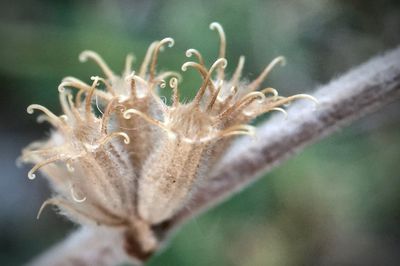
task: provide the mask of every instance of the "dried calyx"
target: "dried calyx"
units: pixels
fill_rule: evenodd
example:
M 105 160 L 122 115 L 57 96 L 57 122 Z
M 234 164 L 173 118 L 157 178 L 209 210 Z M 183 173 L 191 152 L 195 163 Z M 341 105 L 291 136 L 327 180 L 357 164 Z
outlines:
M 28 106 L 28 113 L 38 110 L 43 112 L 37 121 L 48 121 L 54 128 L 48 140 L 33 143 L 23 150 L 22 158 L 24 162 L 35 164 L 28 174 L 29 179 L 35 178 L 34 172 L 40 169 L 52 185 L 55 196 L 44 203 L 39 213 L 48 204 L 56 205 L 63 214 L 78 224 L 96 224 L 119 228 L 134 236 L 142 254 L 149 254 L 157 248 L 157 240 L 150 228 L 168 220 L 186 205 L 200 180 L 207 180 L 205 174 L 212 171 L 236 135 L 255 135 L 255 129 L 247 124 L 258 115 L 273 111 L 285 112 L 282 107 L 297 99 L 305 98 L 317 102 L 314 98 L 305 94 L 283 97 L 273 88 L 258 89 L 274 66 L 285 63 L 283 57 L 275 58 L 253 82 L 241 81 L 244 57 L 240 57 L 237 67 L 231 78 L 226 80 L 225 67 L 226 39 L 222 27 L 217 23 L 211 23 L 210 28 L 218 32 L 220 39 L 219 56 L 208 69 L 199 51 L 192 49 L 186 50 L 186 56 L 197 58 L 182 65 L 182 72 L 192 68 L 198 71 L 203 81 L 192 101 L 188 103 L 180 102 L 179 88 L 180 74 L 172 71 L 158 72 L 156 68 L 159 54 L 167 44 L 170 48 L 174 43 L 173 39 L 167 38 L 151 44 L 138 71 L 132 71 L 133 55 L 127 55 L 124 72 L 119 76 L 112 71 L 97 53 L 85 50 L 79 57 L 81 61 L 92 60 L 103 70 L 104 77 L 92 77 L 92 85 L 72 77 L 66 77 L 59 86 L 60 99 L 63 115 L 57 116 L 42 106 L 35 104 Z M 160 97 L 158 91 L 168 85 L 172 90 L 172 103 L 168 106 Z M 96 109 L 102 113 L 99 117 L 95 115 Z M 98 88 L 101 83 L 104 89 Z

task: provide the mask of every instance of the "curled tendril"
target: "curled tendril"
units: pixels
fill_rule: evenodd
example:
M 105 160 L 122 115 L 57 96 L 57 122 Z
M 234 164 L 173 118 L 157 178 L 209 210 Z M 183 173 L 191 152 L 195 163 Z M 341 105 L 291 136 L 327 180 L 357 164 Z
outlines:
M 167 71 L 160 74 L 160 75 L 155 78 L 155 81 L 167 79 L 169 77 L 175 77 L 179 80 L 182 80 L 182 75 L 180 73 L 173 71 Z
M 288 115 L 288 113 L 283 108 L 275 107 L 276 108 L 272 108 L 271 111 L 276 111 L 280 112 L 284 114 L 284 118 L 287 119 Z
M 170 129 L 164 125 L 161 121 L 157 120 L 138 110 L 133 108 L 127 110 L 123 113 L 123 117 L 126 119 L 131 119 L 133 113 L 139 116 L 145 120 L 146 121 L 168 132 L 170 132 Z
M 98 82 L 102 82 L 106 87 L 108 92 L 109 92 L 113 95 L 115 96 L 116 94 L 113 89 L 110 83 L 110 82 L 103 78 L 96 76 L 96 77 L 98 81 Z
M 277 90 L 273 88 L 269 87 L 268 88 L 262 89 L 260 92 L 266 95 L 266 97 L 269 97 L 268 94 L 271 94 L 273 98 L 278 97 L 278 95 L 279 95 Z
M 205 66 L 198 63 L 189 61 L 190 62 L 186 62 L 181 66 L 181 70 L 185 72 L 188 70 L 188 67 L 192 67 L 198 70 L 204 79 L 206 77 L 208 72 Z
M 125 144 L 129 144 L 130 143 L 130 139 L 128 135 L 124 132 L 113 132 L 105 137 L 101 140 L 99 141 L 99 145 L 101 146 L 106 144 L 112 140 L 112 139 L 116 137 L 120 137 L 124 138 L 124 142 Z
M 266 97 L 265 96 L 262 92 L 251 92 L 249 93 L 240 100 L 224 111 L 219 115 L 220 119 L 221 119 L 230 115 L 234 113 L 242 111 L 254 101 L 256 100 L 260 103 L 264 102 Z
M 198 50 L 191 48 L 192 49 L 188 49 L 185 53 L 186 57 L 190 57 L 189 58 L 193 56 L 194 55 L 195 55 L 200 65 L 204 66 L 205 65 L 204 62 L 203 58 L 201 54 Z
M 287 97 L 283 97 L 274 102 L 273 103 L 274 107 L 277 106 L 281 106 L 286 104 L 290 104 L 293 100 L 302 99 L 306 99 L 310 100 L 317 106 L 319 105 L 319 101 L 314 97 L 310 95 L 306 94 L 298 94 L 296 95 L 295 95 Z
M 159 87 L 161 88 L 165 88 L 166 86 L 166 81 L 164 80 L 160 80 L 159 83 Z
M 203 96 L 210 81 L 211 76 L 214 70 L 219 67 L 226 68 L 227 64 L 227 60 L 224 58 L 218 58 L 210 68 L 206 77 L 205 78 L 201 87 L 197 93 L 193 101 L 194 106 L 197 107 L 200 103 L 200 101 Z
M 231 127 L 230 127 L 218 133 L 222 137 L 224 137 L 236 135 L 246 135 L 255 136 L 255 129 L 253 126 L 247 125 L 236 125 Z
M 85 196 L 81 198 L 79 198 L 76 194 L 74 190 L 74 188 L 73 184 L 70 184 L 70 190 L 71 196 L 74 201 L 78 203 L 82 203 L 86 201 L 87 198 Z
M 171 78 L 169 82 L 170 87 L 173 88 L 177 87 L 178 83 L 178 79 L 176 78 Z
M 74 88 L 79 90 L 79 95 L 80 95 L 84 92 L 88 93 L 91 89 L 91 86 L 84 82 L 76 78 L 72 77 L 67 77 L 63 79 L 61 83 L 58 87 L 58 91 L 61 93 L 65 91 L 65 87 L 69 87 Z M 109 100 L 113 97 L 108 93 L 103 91 L 97 90 L 94 93 L 103 99 L 108 100 Z M 78 94 L 76 98 L 77 100 L 78 98 Z
M 75 205 L 60 197 L 56 197 L 58 198 L 53 198 L 49 199 L 44 202 L 39 210 L 37 217 L 37 219 L 39 219 L 41 214 L 45 208 L 49 205 L 54 205 L 60 208 L 60 207 L 64 209 L 73 214 L 74 214 L 74 216 L 79 218 L 97 222 L 99 224 L 103 224 L 111 226 L 119 226 L 123 225 L 126 221 L 112 217 L 108 217 L 108 219 L 104 219 L 91 214 L 82 210 L 78 209 Z
M 87 51 L 83 51 L 79 56 L 79 60 L 82 62 L 86 62 L 88 59 L 92 59 L 101 69 L 104 73 L 108 79 L 112 79 L 116 76 L 115 75 L 113 72 L 105 62 L 101 56 L 95 52 L 94 51 L 86 50 Z
M 249 89 L 254 90 L 258 88 L 272 70 L 277 64 L 279 64 L 283 67 L 286 63 L 286 59 L 282 56 L 280 56 L 271 61 L 271 62 L 263 71 L 248 87 Z
M 36 176 L 34 173 L 41 168 L 46 165 L 53 163 L 57 161 L 63 160 L 66 157 L 62 154 L 58 155 L 57 155 L 34 165 L 28 173 L 28 177 L 31 181 L 32 180 L 36 178 Z
M 155 70 L 158 58 L 158 54 L 167 43 L 168 47 L 172 47 L 174 45 L 174 41 L 172 38 L 166 37 L 168 38 L 165 38 L 159 42 L 157 44 L 154 49 L 151 65 L 150 64 L 149 81 L 151 82 L 154 80 Z
M 220 39 L 219 58 L 225 58 L 226 50 L 226 37 L 224 31 L 222 27 L 219 23 L 215 22 L 214 22 L 210 24 L 210 28 L 211 30 L 215 30 L 218 32 Z M 224 67 L 220 66 L 222 67 L 219 67 L 217 73 L 218 79 L 223 80 L 224 78 Z
M 148 89 L 148 92 L 159 105 L 163 110 L 167 110 L 167 108 L 165 104 L 160 98 L 156 92 L 154 91 L 153 87 L 150 87 L 147 81 L 140 77 L 134 74 L 133 79 L 136 81 L 141 84 L 146 88 Z
M 91 79 L 93 82 L 89 91 L 86 97 L 85 108 L 85 114 L 88 121 L 91 121 L 93 116 L 92 117 L 91 109 L 91 105 L 93 96 L 97 86 L 100 78 L 97 76 L 92 76 Z
M 39 110 L 43 112 L 45 116 L 41 116 L 43 117 L 39 118 L 39 121 L 47 121 L 53 125 L 57 127 L 61 127 L 62 129 L 65 125 L 62 123 L 65 122 L 63 119 L 57 116 L 44 106 L 37 104 L 32 104 L 27 107 L 27 113 L 29 114 L 33 114 L 34 112 L 34 110 Z
M 169 86 L 171 87 L 173 91 L 172 100 L 173 104 L 172 105 L 173 107 L 177 107 L 179 104 L 179 97 L 178 80 L 177 78 L 171 78 L 169 82 Z

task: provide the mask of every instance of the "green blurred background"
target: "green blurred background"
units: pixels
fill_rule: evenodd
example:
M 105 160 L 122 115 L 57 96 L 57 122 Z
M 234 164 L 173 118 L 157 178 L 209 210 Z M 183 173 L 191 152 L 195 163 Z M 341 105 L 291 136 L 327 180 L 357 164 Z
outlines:
M 369 1 L 365 0 L 350 0 L 192 1 L 119 0 L 115 1 L 2 1 L 0 3 L 0 115 L 0 265 L 20 265 L 66 236 L 75 226 L 48 209 L 39 220 L 35 218 L 40 204 L 51 195 L 42 177 L 30 182 L 26 176 L 29 167 L 16 168 L 15 160 L 23 147 L 33 140 L 44 137 L 50 128 L 35 123 L 35 116 L 29 116 L 25 110 L 30 103 L 40 103 L 59 113 L 57 86 L 63 77 L 71 75 L 89 81 L 90 76 L 100 73 L 93 63 L 82 64 L 78 62 L 78 55 L 82 50 L 91 49 L 99 52 L 116 72 L 122 70 L 125 55 L 129 52 L 136 54 L 138 65 L 151 41 L 171 36 L 177 44 L 160 55 L 159 69 L 178 69 L 185 60 L 184 51 L 189 48 L 199 49 L 209 64 L 216 59 L 218 48 L 217 34 L 208 29 L 209 22 L 218 21 L 225 27 L 228 43 L 228 70 L 232 71 L 240 55 L 246 55 L 245 73 L 248 78 L 254 78 L 271 59 L 278 55 L 285 55 L 288 60 L 287 67 L 275 70 L 266 84 L 277 87 L 283 95 L 309 91 L 375 55 L 400 44 L 400 2 L 396 0 Z M 176 236 L 162 253 L 151 260 L 148 265 L 366 265 L 400 265 L 400 104 L 396 102 L 309 148 L 272 172 L 242 193 L 204 215 L 191 221 Z M 187 71 L 182 86 L 183 93 L 189 98 L 200 83 L 193 71 Z

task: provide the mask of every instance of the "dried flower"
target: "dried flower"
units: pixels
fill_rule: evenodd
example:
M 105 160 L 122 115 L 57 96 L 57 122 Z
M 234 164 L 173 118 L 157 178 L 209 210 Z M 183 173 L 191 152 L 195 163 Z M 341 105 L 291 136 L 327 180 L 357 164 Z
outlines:
M 229 146 L 233 137 L 239 135 L 254 135 L 254 128 L 247 123 L 265 112 L 276 111 L 286 112 L 281 107 L 296 99 L 305 98 L 316 101 L 313 97 L 303 94 L 286 97 L 279 96 L 276 90 L 270 87 L 258 90 L 261 84 L 275 65 L 284 63 L 283 57 L 275 58 L 255 80 L 249 83 L 241 80 L 244 57 L 240 57 L 236 70 L 229 80 L 225 80 L 225 48 L 226 44 L 224 31 L 218 23 L 211 23 L 210 28 L 218 32 L 220 39 L 219 57 L 208 69 L 200 53 L 194 49 L 186 50 L 186 57 L 197 57 L 197 62 L 191 61 L 183 64 L 182 71 L 192 68 L 198 71 L 203 81 L 193 100 L 188 103 L 180 103 L 178 86 L 181 74 L 170 71 L 157 73 L 156 68 L 159 53 L 165 45 L 172 46 L 175 42 L 169 37 L 151 44 L 138 72 L 131 71 L 133 56 L 128 54 L 124 71 L 121 76 L 114 74 L 98 54 L 85 50 L 80 56 L 80 61 L 93 60 L 98 64 L 106 77 L 92 77 L 92 85 L 71 77 L 66 77 L 59 86 L 60 102 L 64 114 L 57 116 L 44 107 L 34 104 L 27 107 L 28 114 L 40 109 L 44 114 L 37 119 L 51 123 L 54 128 L 49 139 L 33 143 L 23 150 L 22 158 L 24 162 L 35 164 L 28 174 L 29 179 L 35 178 L 34 172 L 40 169 L 50 182 L 56 195 L 45 202 L 39 212 L 48 204 L 56 205 L 68 218 L 80 224 L 94 223 L 123 229 L 136 237 L 142 251 L 149 252 L 157 248 L 157 240 L 150 227 L 169 219 L 186 205 L 198 182 L 207 178 L 207 173 L 213 169 Z M 167 86 L 166 78 L 172 91 L 172 104 L 168 105 L 160 98 L 158 91 Z M 103 114 L 99 117 L 95 116 L 94 106 Z M 105 90 L 97 88 L 102 83 Z

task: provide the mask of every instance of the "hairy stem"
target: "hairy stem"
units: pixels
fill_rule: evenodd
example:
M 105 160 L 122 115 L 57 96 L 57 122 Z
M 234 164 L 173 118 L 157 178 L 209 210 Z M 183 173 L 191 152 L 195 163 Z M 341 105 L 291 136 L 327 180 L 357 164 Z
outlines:
M 128 262 L 135 262 L 131 257 L 127 256 L 123 247 L 124 243 L 124 235 L 121 231 L 103 228 L 90 228 L 82 227 L 73 233 L 63 241 L 57 244 L 28 264 L 30 266 L 40 266 L 44 265 L 61 266 L 83 266 L 96 265 L 100 266 L 117 265 Z
M 320 104 L 315 111 L 308 101 L 298 101 L 288 109 L 288 119 L 283 119 L 282 115 L 276 115 L 258 127 L 256 139 L 243 138 L 237 141 L 224 158 L 215 172 L 211 174 L 207 182 L 197 190 L 190 206 L 179 213 L 171 220 L 153 228 L 161 241 L 165 240 L 171 231 L 178 228 L 184 222 L 231 196 L 244 188 L 274 167 L 279 165 L 306 146 L 334 132 L 356 119 L 384 106 L 390 102 L 400 98 L 400 47 L 382 56 L 374 58 L 337 79 L 317 89 L 312 95 L 319 100 Z M 111 265 L 124 260 L 126 256 L 122 248 L 126 240 L 121 232 L 109 232 L 105 234 L 98 231 L 85 229 L 76 231 L 72 236 L 56 246 L 40 257 L 32 265 L 95 265 Z

